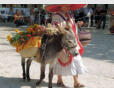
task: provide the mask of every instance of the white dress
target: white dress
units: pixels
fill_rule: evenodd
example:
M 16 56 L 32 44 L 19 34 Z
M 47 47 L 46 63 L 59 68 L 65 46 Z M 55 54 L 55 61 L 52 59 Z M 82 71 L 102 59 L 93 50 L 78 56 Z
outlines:
M 82 59 L 80 55 L 78 55 L 74 57 L 71 63 L 71 64 L 68 65 L 64 67 L 58 62 L 57 63 L 54 68 L 54 72 L 53 70 L 54 74 L 59 75 L 65 75 L 63 76 L 70 75 L 76 75 L 84 73 L 88 70 L 86 68 L 83 64 L 83 63 Z
M 57 63 L 54 67 L 53 72 L 54 74 L 59 75 L 64 75 L 62 76 L 71 75 L 76 75 L 81 74 L 87 71 L 86 67 L 83 65 L 82 57 L 81 57 L 79 53 L 77 56 L 73 57 L 73 59 L 71 63 L 66 66 L 62 66 L 59 62 L 59 60 Z M 52 18 L 52 22 L 56 22 L 57 23 L 61 26 L 64 27 L 66 24 L 65 20 L 60 16 L 58 15 L 54 15 Z M 65 15 L 61 13 L 64 17 L 65 17 Z

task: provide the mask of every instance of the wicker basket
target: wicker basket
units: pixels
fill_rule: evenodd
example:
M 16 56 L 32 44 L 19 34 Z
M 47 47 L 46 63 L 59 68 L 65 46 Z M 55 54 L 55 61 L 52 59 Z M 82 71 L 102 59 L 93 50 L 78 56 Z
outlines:
M 16 46 L 16 51 L 19 52 L 24 49 L 29 49 L 35 47 L 35 48 L 39 48 L 41 45 L 41 39 L 43 38 L 39 37 L 31 37 L 27 42 L 19 46 Z
M 113 34 L 114 34 L 114 27 L 113 25 L 110 29 L 110 33 Z
M 79 39 L 82 45 L 85 46 L 86 46 L 90 43 L 91 39 L 91 34 L 89 30 L 81 30 L 79 33 Z

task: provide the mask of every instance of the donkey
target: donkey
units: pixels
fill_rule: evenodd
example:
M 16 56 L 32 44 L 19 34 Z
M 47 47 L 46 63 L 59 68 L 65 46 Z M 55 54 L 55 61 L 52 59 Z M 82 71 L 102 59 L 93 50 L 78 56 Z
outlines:
M 67 50 L 73 54 L 74 56 L 77 55 L 77 51 L 76 49 L 77 43 L 75 39 L 75 37 L 72 31 L 68 26 L 63 29 L 58 26 L 58 30 L 59 30 L 57 34 L 58 35 L 52 36 L 52 37 L 48 39 L 45 50 L 45 54 L 44 51 L 42 48 L 38 49 L 37 48 L 37 55 L 35 60 L 37 61 L 40 59 L 38 58 L 42 59 L 40 61 L 41 66 L 40 68 L 41 72 L 40 75 L 40 79 L 41 80 L 37 81 L 36 85 L 39 85 L 45 77 L 45 70 L 46 64 L 49 64 L 49 76 L 48 74 L 49 79 L 49 83 L 48 88 L 52 88 L 52 84 L 53 72 L 53 68 L 55 64 L 56 66 L 57 59 L 59 55 L 59 54 L 62 50 L 63 48 Z M 28 78 L 26 79 L 30 80 L 29 74 L 29 70 L 32 59 L 28 59 L 27 62 L 27 66 L 26 75 L 25 72 L 25 60 L 26 59 L 22 58 L 22 62 L 23 74 L 23 79 L 24 79 Z M 39 57 L 38 53 L 39 55 L 38 51 L 39 53 L 40 51 L 40 56 L 43 56 L 43 58 L 41 58 Z

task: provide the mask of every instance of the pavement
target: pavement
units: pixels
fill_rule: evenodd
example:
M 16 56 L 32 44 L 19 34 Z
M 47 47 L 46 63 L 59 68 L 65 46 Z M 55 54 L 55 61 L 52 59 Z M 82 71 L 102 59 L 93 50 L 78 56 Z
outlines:
M 86 88 L 114 88 L 114 35 L 109 34 L 105 29 L 105 31 L 101 29 L 99 30 L 97 30 L 93 28 L 91 31 L 92 36 L 92 40 L 90 44 L 87 44 L 89 45 L 83 48 L 85 48 L 85 52 L 83 56 L 84 65 L 88 68 L 88 72 L 82 75 L 79 75 L 79 78 L 80 82 L 86 85 Z M 33 61 L 31 67 L 30 72 L 31 80 L 32 78 L 31 82 L 23 81 L 22 78 L 21 58 L 19 54 L 14 51 L 16 51 L 15 48 L 10 45 L 6 38 L 7 34 L 13 33 L 13 32 L 16 27 L 14 26 L 8 25 L 10 26 L 0 25 L 0 88 L 47 88 L 48 84 L 48 68 L 49 66 L 47 64 L 46 71 L 46 76 L 44 80 L 41 84 L 40 86 L 35 86 L 36 81 L 39 80 L 40 74 L 40 64 Z M 69 88 L 73 88 L 73 80 L 72 76 L 67 76 L 63 77 L 64 84 Z M 54 76 L 53 80 L 53 84 L 54 88 L 57 88 L 56 84 L 57 76 Z

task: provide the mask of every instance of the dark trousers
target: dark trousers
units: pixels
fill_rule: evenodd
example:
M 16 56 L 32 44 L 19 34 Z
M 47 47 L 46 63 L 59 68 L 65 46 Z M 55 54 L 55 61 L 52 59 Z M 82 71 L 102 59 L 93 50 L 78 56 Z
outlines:
M 103 25 L 102 28 L 104 29 L 105 28 L 106 20 L 106 16 L 101 16 L 101 18 L 98 24 L 98 28 L 101 28 L 101 24 L 103 21 Z
M 14 18 L 13 16 L 8 16 L 8 20 L 7 18 L 8 22 L 13 22 Z
M 16 26 L 26 25 L 27 24 L 23 21 L 25 20 L 16 20 L 15 22 Z
M 98 15 L 96 16 L 95 17 L 95 23 L 98 24 L 101 18 L 101 17 L 102 16 Z
M 93 14 L 91 17 L 91 28 L 93 25 Z

